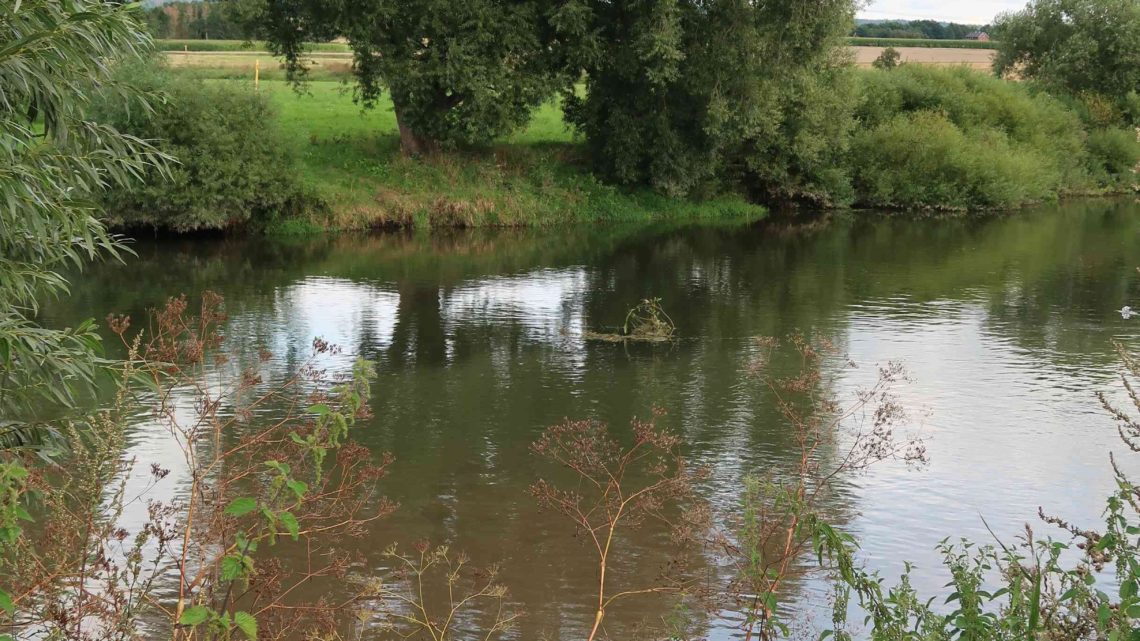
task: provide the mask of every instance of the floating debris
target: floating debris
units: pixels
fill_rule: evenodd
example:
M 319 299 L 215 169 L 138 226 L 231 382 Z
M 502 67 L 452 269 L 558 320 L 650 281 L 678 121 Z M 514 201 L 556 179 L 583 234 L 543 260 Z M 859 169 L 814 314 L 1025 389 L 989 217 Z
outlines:
M 673 339 L 676 329 L 675 324 L 662 307 L 660 298 L 643 300 L 629 311 L 625 320 L 621 333 L 602 333 L 587 331 L 584 336 L 588 340 L 611 342 L 637 341 L 642 342 L 667 342 Z
M 1119 311 L 1123 319 L 1128 320 L 1138 314 L 1129 306 L 1125 306 Z

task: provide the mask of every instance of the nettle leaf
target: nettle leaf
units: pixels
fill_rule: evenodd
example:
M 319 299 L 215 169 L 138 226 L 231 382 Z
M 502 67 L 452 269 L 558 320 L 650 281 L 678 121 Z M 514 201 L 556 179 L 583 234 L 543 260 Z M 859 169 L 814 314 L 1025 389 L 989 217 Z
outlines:
M 202 624 L 209 618 L 210 611 L 206 606 L 198 605 L 185 609 L 179 619 L 179 624 L 192 627 Z
M 2 610 L 10 615 L 14 613 L 14 604 L 9 594 L 1 588 L 0 590 L 0 610 Z
M 234 614 L 234 624 L 246 637 L 252 641 L 256 641 L 257 637 L 257 622 L 253 615 L 243 611 L 239 611 Z
M 308 412 L 316 414 L 320 416 L 326 415 L 331 411 L 328 405 L 324 404 L 316 404 L 308 407 Z
M 251 497 L 240 497 L 233 500 L 225 509 L 225 514 L 236 517 L 240 517 L 250 513 L 257 509 L 257 503 L 255 499 Z
M 282 511 L 277 515 L 280 521 L 289 533 L 293 540 L 297 540 L 299 537 L 299 524 L 297 518 L 291 513 L 287 511 Z
M 18 538 L 22 532 L 21 528 L 14 526 L 7 526 L 3 527 L 0 527 L 0 543 L 13 544 Z
M 243 555 L 228 555 L 222 561 L 221 573 L 223 581 L 231 581 L 248 575 L 253 570 L 253 561 L 250 557 Z
M 265 463 L 266 467 L 278 472 L 279 474 L 287 476 L 290 474 L 291 470 L 290 466 L 286 463 L 280 462 L 281 461 L 270 460 Z
M 295 495 L 298 500 L 303 499 L 308 489 L 308 485 L 302 481 L 296 480 L 289 480 L 286 484 Z

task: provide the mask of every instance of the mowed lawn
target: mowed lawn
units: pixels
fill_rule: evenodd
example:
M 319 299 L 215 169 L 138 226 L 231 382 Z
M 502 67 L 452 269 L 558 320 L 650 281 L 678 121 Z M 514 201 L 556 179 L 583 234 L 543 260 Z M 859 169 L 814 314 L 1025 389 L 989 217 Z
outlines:
M 299 161 L 303 180 L 329 205 L 325 220 L 313 221 L 321 227 L 358 228 L 392 224 L 427 226 L 529 225 L 586 221 L 620 221 L 683 217 L 701 219 L 758 218 L 764 210 L 735 196 L 697 203 L 666 198 L 645 190 L 631 192 L 600 184 L 580 162 L 580 148 L 564 123 L 556 100 L 538 107 L 528 126 L 486 149 L 441 153 L 425 159 L 409 159 L 400 154 L 397 125 L 391 104 L 385 95 L 374 108 L 365 110 L 353 101 L 351 86 L 338 81 L 311 81 L 299 92 L 284 81 L 261 81 L 260 90 L 276 108 L 278 133 Z M 213 80 L 233 84 L 254 92 L 250 80 Z
M 338 81 L 323 81 L 309 82 L 298 92 L 289 83 L 281 81 L 262 81 L 260 90 L 267 95 L 278 110 L 281 126 L 291 132 L 301 132 L 307 140 L 311 137 L 340 136 L 389 138 L 392 145 L 397 143 L 397 127 L 394 112 L 388 96 L 384 94 L 373 108 L 367 110 L 353 101 L 351 86 Z M 563 122 L 561 111 L 556 100 L 538 107 L 526 127 L 502 141 L 507 144 L 569 143 L 573 140 L 572 134 Z

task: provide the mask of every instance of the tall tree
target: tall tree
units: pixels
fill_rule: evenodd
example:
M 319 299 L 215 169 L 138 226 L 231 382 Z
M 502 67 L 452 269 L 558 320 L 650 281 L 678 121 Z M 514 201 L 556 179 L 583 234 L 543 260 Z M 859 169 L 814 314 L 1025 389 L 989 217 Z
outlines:
M 995 24 L 995 34 L 1000 46 L 994 62 L 998 75 L 1012 75 L 1037 81 L 1072 94 L 1092 92 L 1120 101 L 1140 90 L 1140 3 L 1135 0 L 1033 0 L 1023 11 L 1000 15 Z
M 803 108 L 807 95 L 827 96 L 831 72 L 842 64 L 840 42 L 853 26 L 854 1 L 846 0 L 562 0 L 551 18 L 567 54 L 565 65 L 585 72 L 586 94 L 569 87 L 564 100 L 568 120 L 584 133 L 597 171 L 619 183 L 647 183 L 666 193 L 682 195 L 726 179 L 745 178 L 763 190 L 782 181 L 792 186 L 815 180 L 802 174 L 811 156 L 819 157 L 830 144 L 800 144 L 818 135 L 811 129 L 827 130 L 850 117 L 820 114 L 819 122 L 805 121 Z
M 269 43 L 274 52 L 283 55 L 294 78 L 304 74 L 305 42 L 345 37 L 353 49 L 357 100 L 370 107 L 386 89 L 395 107 L 403 151 L 414 155 L 438 146 L 482 145 L 524 124 L 535 107 L 555 90 L 543 24 L 541 0 L 245 0 L 244 17 Z

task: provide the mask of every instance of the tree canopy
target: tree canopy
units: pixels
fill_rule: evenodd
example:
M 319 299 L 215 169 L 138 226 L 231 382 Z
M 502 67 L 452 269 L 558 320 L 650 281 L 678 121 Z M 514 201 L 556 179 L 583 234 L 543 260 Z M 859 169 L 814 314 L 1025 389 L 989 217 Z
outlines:
M 799 181 L 800 163 L 843 117 L 827 118 L 828 105 L 834 104 L 819 84 L 839 60 L 841 39 L 851 28 L 855 5 L 849 0 L 715 0 L 663 0 L 655 2 L 616 3 L 605 0 L 567 0 L 560 3 L 551 20 L 570 53 L 567 64 L 585 71 L 586 89 L 584 97 L 569 86 L 563 99 L 568 120 L 584 133 L 596 168 L 606 178 L 622 183 L 647 183 L 668 194 L 689 194 L 712 182 L 743 177 L 765 183 L 776 174 L 793 186 Z M 823 101 L 804 100 L 808 94 Z
M 965 39 L 971 33 L 988 31 L 987 27 L 980 25 L 941 22 L 934 20 L 887 20 L 883 21 L 864 22 L 857 25 L 853 33 L 858 37 L 885 38 L 961 39 Z
M 553 72 L 544 31 L 543 2 L 531 0 L 247 0 L 244 16 L 284 59 L 295 77 L 304 72 L 304 42 L 344 36 L 353 50 L 358 100 L 369 106 L 387 89 L 394 105 L 404 150 L 415 155 L 440 145 L 452 147 L 487 143 L 525 123 L 534 107 L 554 92 Z
M 995 25 L 999 46 L 994 69 L 1001 75 L 1012 75 L 1033 80 L 1074 95 L 1090 92 L 1121 101 L 1140 90 L 1140 4 L 1134 0 L 1033 0 L 1023 11 L 1001 15 Z

